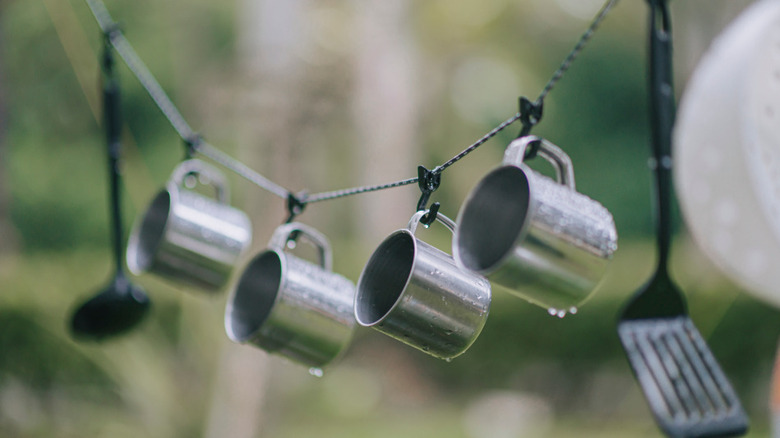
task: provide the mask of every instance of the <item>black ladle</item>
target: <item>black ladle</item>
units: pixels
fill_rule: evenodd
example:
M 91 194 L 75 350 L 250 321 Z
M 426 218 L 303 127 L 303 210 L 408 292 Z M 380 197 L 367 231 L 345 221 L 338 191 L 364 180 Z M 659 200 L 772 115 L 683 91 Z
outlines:
M 85 302 L 76 310 L 71 321 L 71 333 L 74 338 L 88 340 L 100 340 L 124 333 L 138 324 L 148 312 L 150 305 L 149 299 L 143 289 L 131 282 L 125 273 L 123 254 L 124 254 L 120 204 L 120 185 L 119 162 L 121 145 L 120 141 L 121 119 L 119 109 L 119 87 L 115 72 L 109 30 L 106 34 L 103 61 L 103 90 L 104 122 L 106 127 L 110 186 L 110 209 L 115 267 L 115 275 L 109 284 L 96 295 Z

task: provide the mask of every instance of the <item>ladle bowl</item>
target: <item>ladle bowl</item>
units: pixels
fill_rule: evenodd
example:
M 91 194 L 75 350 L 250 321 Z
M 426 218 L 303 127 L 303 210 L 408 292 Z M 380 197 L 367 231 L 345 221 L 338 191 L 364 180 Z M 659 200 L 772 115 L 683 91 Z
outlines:
M 114 64 L 111 45 L 107 37 L 105 41 L 103 67 L 105 75 L 103 87 L 103 99 L 108 157 L 109 193 L 112 244 L 115 272 L 113 280 L 96 295 L 85 301 L 75 312 L 71 320 L 71 335 L 77 339 L 97 341 L 124 333 L 137 325 L 149 311 L 150 301 L 143 289 L 133 284 L 127 277 L 124 270 L 124 253 L 121 215 L 119 162 L 121 145 L 120 139 L 121 125 L 119 98 L 119 85 L 113 68 Z
M 109 284 L 96 295 L 82 303 L 75 312 L 71 321 L 71 333 L 76 338 L 88 340 L 99 340 L 120 334 L 131 329 L 141 321 L 148 312 L 150 305 L 150 300 L 143 289 L 129 281 L 125 275 L 119 272 Z

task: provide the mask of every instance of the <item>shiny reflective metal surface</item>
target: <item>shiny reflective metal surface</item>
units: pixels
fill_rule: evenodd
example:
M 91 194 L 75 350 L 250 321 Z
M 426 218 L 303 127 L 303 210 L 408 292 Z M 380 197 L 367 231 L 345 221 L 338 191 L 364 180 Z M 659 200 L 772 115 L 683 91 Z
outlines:
M 491 285 L 484 277 L 457 267 L 451 256 L 429 245 L 415 237 L 416 227 L 425 212 L 421 211 L 413 216 L 406 229 L 397 230 L 384 240 L 370 258 L 360 277 L 355 304 L 355 315 L 359 324 L 376 329 L 411 346 L 442 359 L 449 359 L 464 353 L 476 339 L 486 322 L 491 302 Z M 454 232 L 455 224 L 449 219 L 438 213 L 437 219 Z
M 150 272 L 177 282 L 197 287 L 210 292 L 218 291 L 225 286 L 238 259 L 251 242 L 252 233 L 250 221 L 244 212 L 230 206 L 227 182 L 219 171 L 198 160 L 189 160 L 180 164 L 175 170 L 166 188 L 155 197 L 140 222 L 136 224 L 130 238 L 127 251 L 128 268 L 135 274 Z M 198 177 L 201 182 L 214 187 L 218 199 L 213 199 L 184 187 L 184 179 L 190 175 Z
M 570 158 L 556 146 L 537 137 L 528 136 L 513 141 L 507 149 L 503 164 L 483 178 L 467 197 L 459 213 L 458 220 L 459 226 L 453 237 L 454 256 L 459 266 L 486 276 L 493 282 L 507 288 L 514 294 L 546 308 L 560 316 L 577 308 L 593 291 L 604 275 L 610 258 L 617 247 L 617 234 L 612 216 L 601 204 L 576 191 Z M 556 168 L 557 182 L 531 169 L 522 162 L 527 148 L 533 145 L 538 147 L 538 153 Z
M 327 239 L 314 229 L 299 223 L 281 225 L 271 238 L 268 249 L 254 257 L 243 271 L 228 301 L 225 316 L 225 326 L 228 337 L 235 342 L 253 344 L 271 353 L 275 353 L 312 367 L 322 367 L 337 357 L 350 342 L 355 324 L 353 309 L 355 286 L 350 280 L 331 271 L 331 251 Z M 320 254 L 319 265 L 299 258 L 283 250 L 293 235 L 304 238 L 316 246 Z

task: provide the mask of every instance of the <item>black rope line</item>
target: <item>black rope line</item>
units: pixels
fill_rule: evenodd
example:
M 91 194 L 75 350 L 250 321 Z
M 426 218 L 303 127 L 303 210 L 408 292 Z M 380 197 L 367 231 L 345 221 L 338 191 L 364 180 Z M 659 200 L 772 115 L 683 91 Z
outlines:
M 509 126 L 521 118 L 521 113 L 518 113 L 511 117 L 489 132 L 467 148 L 457 155 L 443 164 L 438 166 L 432 170 L 433 173 L 438 174 L 442 173 L 446 169 L 460 160 L 483 144 Z
M 249 167 L 240 161 L 223 152 L 217 148 L 204 141 L 202 141 L 194 146 L 194 150 L 198 153 L 208 158 L 267 191 L 281 198 L 287 198 L 292 192 L 270 180 Z
M 191 128 L 175 105 L 132 47 L 111 17 L 103 3 L 98 0 L 86 0 L 88 5 L 102 30 L 106 33 L 111 43 L 130 70 L 139 81 L 177 133 L 185 142 L 188 154 L 196 152 L 218 163 L 258 186 L 282 198 L 287 198 L 290 191 L 271 181 L 242 163 L 202 140 L 201 136 Z
M 588 28 L 581 37 L 578 42 L 559 67 L 554 73 L 538 97 L 536 102 L 542 102 L 557 83 L 568 70 L 573 62 L 577 57 L 591 38 L 618 0 L 609 0 L 602 8 Z
M 324 192 L 311 195 L 306 197 L 305 202 L 310 203 L 320 202 L 344 197 L 364 193 L 404 186 L 418 182 L 418 177 L 407 179 L 389 183 L 379 185 L 358 187 L 334 191 Z
M 438 174 L 473 151 L 502 130 L 519 119 L 522 121 L 523 127 L 518 137 L 527 136 L 530 132 L 531 128 L 539 122 L 541 118 L 544 99 L 568 70 L 573 62 L 581 52 L 617 1 L 618 0 L 608 0 L 578 41 L 572 51 L 568 54 L 542 90 L 535 102 L 531 102 L 525 97 L 520 98 L 520 110 L 517 114 L 500 125 L 481 139 L 445 163 L 433 169 L 434 173 Z
M 523 125 L 520 135 L 527 135 L 533 126 L 540 122 L 544 99 L 568 70 L 573 62 L 591 38 L 617 0 L 608 0 L 588 28 L 545 86 L 535 102 L 531 102 L 523 96 L 520 100 L 520 111 L 496 127 L 458 154 L 446 162 L 430 170 L 420 166 L 425 172 L 420 172 L 425 178 L 425 182 L 420 176 L 379 185 L 364 186 L 307 195 L 303 193 L 295 194 L 291 191 L 275 183 L 226 153 L 204 141 L 202 137 L 191 128 L 175 105 L 132 47 L 110 15 L 104 4 L 99 0 L 85 0 L 102 30 L 130 70 L 138 80 L 185 143 L 186 156 L 190 157 L 196 153 L 203 155 L 263 189 L 279 197 L 287 200 L 289 213 L 288 222 L 301 213 L 307 204 L 419 183 L 422 193 L 418 206 L 418 210 L 425 208 L 431 193 L 438 188 L 442 172 L 472 152 L 519 119 Z

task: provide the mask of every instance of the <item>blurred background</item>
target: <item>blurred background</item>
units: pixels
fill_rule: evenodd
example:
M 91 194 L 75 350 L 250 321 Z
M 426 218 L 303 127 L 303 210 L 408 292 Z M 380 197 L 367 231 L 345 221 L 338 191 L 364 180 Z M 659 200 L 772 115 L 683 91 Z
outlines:
M 225 293 L 211 297 L 146 276 L 137 278 L 153 300 L 153 312 L 137 330 L 106 343 L 75 343 L 66 329 L 73 307 L 102 288 L 112 275 L 104 146 L 100 125 L 99 72 L 100 31 L 84 2 L 76 0 L 0 0 L 0 436 L 7 437 L 487 437 L 552 436 L 601 437 L 660 436 L 614 332 L 618 309 L 650 274 L 654 260 L 645 79 L 646 4 L 640 0 L 621 0 L 568 73 L 546 99 L 544 119 L 535 131 L 570 153 L 579 190 L 609 207 L 618 226 L 620 248 L 601 287 L 579 313 L 560 319 L 497 288 L 486 327 L 470 351 L 447 364 L 371 330 L 359 329 L 347 353 L 317 378 L 300 366 L 251 347 L 232 344 L 223 332 Z M 194 128 L 209 141 L 289 189 L 316 192 L 414 177 L 417 165 L 439 165 L 516 112 L 518 95 L 535 98 L 603 4 L 602 0 L 236 0 L 138 0 L 131 2 L 108 1 L 107 6 L 133 45 Z M 689 238 L 679 217 L 673 257 L 674 275 L 686 292 L 692 317 L 735 386 L 752 420 L 750 436 L 770 436 L 768 405 L 771 372 L 780 329 L 779 311 L 750 297 L 717 272 Z M 181 142 L 125 65 L 118 61 L 125 120 L 123 160 L 125 222 L 128 229 L 185 154 Z M 420 196 L 416 185 L 310 205 L 299 219 L 326 234 L 333 242 L 335 270 L 356 281 L 366 260 L 386 234 L 405 226 Z M 686 80 L 710 41 L 750 0 L 678 0 L 673 3 L 677 94 L 684 93 Z M 433 199 L 453 218 L 471 186 L 498 162 L 520 126 L 513 126 L 445 172 Z M 233 202 L 252 216 L 255 237 L 248 257 L 264 248 L 273 229 L 286 219 L 285 202 L 232 175 Z M 417 234 L 449 253 L 450 234 L 441 226 Z

